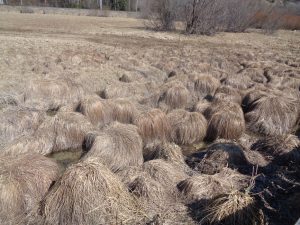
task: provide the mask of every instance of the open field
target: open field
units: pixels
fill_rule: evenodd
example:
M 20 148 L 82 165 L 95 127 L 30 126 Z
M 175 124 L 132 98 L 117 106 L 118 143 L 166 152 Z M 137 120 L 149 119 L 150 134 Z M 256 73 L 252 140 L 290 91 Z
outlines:
M 87 17 L 59 15 L 27 14 L 0 12 L 0 202 L 0 225 L 21 224 L 70 225 L 97 224 L 223 224 L 263 224 L 278 225 L 295 223 L 299 217 L 300 185 L 299 173 L 300 157 L 299 123 L 300 119 L 300 31 L 279 31 L 273 35 L 265 35 L 259 30 L 252 30 L 246 33 L 221 33 L 214 36 L 187 36 L 180 33 L 155 32 L 144 29 L 144 21 L 140 19 Z

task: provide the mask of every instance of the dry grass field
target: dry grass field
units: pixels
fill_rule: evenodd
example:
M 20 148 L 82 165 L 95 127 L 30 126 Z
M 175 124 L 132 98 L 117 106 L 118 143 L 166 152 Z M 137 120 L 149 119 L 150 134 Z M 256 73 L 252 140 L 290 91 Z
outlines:
M 300 117 L 300 31 L 279 31 L 272 35 L 263 34 L 261 30 L 251 30 L 246 33 L 220 33 L 212 37 L 187 35 L 176 32 L 156 32 L 144 29 L 144 21 L 140 19 L 36 14 L 27 14 L 0 12 L 0 225 L 29 224 L 57 225 L 112 224 L 195 224 L 278 225 L 295 223 L 299 216 L 300 186 L 299 172 L 300 158 L 299 121 Z

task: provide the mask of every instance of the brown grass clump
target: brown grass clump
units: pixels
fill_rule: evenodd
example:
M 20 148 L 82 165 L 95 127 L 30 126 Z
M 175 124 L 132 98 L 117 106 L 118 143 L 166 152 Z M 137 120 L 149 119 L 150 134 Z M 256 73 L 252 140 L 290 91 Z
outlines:
M 252 134 L 248 134 L 247 132 L 243 134 L 237 141 L 244 149 L 249 149 L 247 150 L 251 149 L 251 147 L 254 143 L 258 141 L 258 137 Z
M 133 123 L 136 118 L 138 114 L 138 110 L 133 102 L 125 99 L 117 99 L 113 101 L 112 115 L 113 119 L 113 120 L 118 121 L 122 123 Z
M 82 99 L 81 100 L 77 108 L 77 110 L 87 117 L 92 124 L 98 126 L 102 126 L 112 121 L 111 115 L 113 110 L 113 106 L 106 101 L 103 101 L 99 96 L 95 95 L 89 95 L 91 96 L 87 96 Z
M 41 211 L 45 221 L 44 225 L 55 225 L 53 224 L 68 225 L 97 224 L 101 225 L 110 224 L 139 224 L 143 218 L 140 213 L 141 212 L 135 199 L 131 197 L 122 183 L 109 169 L 99 162 L 98 158 L 93 158 L 89 158 L 67 168 L 67 169 L 60 180 L 45 197 Z
M 198 98 L 199 99 L 201 99 L 207 96 L 213 96 L 215 92 L 220 85 L 220 81 L 212 76 L 213 75 L 198 75 L 200 76 L 195 76 L 192 80 L 194 84 L 194 88 L 195 94 Z
M 53 117 L 48 117 L 41 125 L 35 134 L 35 137 L 43 139 L 47 139 L 52 141 L 53 145 L 52 152 L 75 149 L 81 148 L 85 135 L 93 128 L 91 124 L 86 117 L 79 113 L 73 112 L 59 112 Z
M 127 167 L 122 170 L 120 170 L 116 172 L 115 173 L 122 182 L 123 183 L 128 187 L 137 177 L 141 176 L 142 172 L 142 167 L 140 166 L 131 166 Z
M 53 137 L 49 136 L 46 135 L 48 134 L 35 134 L 31 136 L 23 136 L 20 138 L 10 143 L 3 148 L 3 154 L 6 155 L 17 156 L 21 154 L 28 153 L 38 153 L 42 155 L 47 155 L 52 153 L 54 144 Z
M 246 109 L 245 119 L 247 123 L 248 128 L 253 132 L 258 133 L 264 135 L 282 135 L 288 133 L 295 128 L 297 121 L 299 113 L 299 100 L 285 95 L 282 92 L 281 95 L 273 94 L 266 95 L 265 93 L 261 93 L 257 94 L 250 93 L 245 97 L 244 101 L 245 111 Z
M 77 104 L 83 94 L 83 90 L 81 86 L 75 83 L 70 79 L 54 79 L 34 80 L 29 83 L 28 87 L 25 92 L 25 104 L 31 107 L 38 108 L 36 109 L 46 110 L 60 107 L 64 105 L 73 103 Z
M 55 116 L 51 117 L 47 117 L 41 124 L 33 135 L 21 137 L 21 138 L 6 146 L 4 150 L 5 154 L 14 155 L 18 155 L 19 153 L 34 152 L 39 153 L 45 155 L 55 152 L 67 150 L 73 150 L 81 148 L 86 134 L 93 129 L 92 124 L 88 121 L 86 117 L 79 113 L 73 112 L 58 112 Z
M 147 161 L 157 159 L 162 159 L 168 162 L 184 165 L 185 163 L 185 159 L 182 153 L 182 151 L 180 147 L 174 143 L 162 143 L 164 144 L 158 143 L 151 143 L 147 145 L 145 145 L 143 151 L 144 159 Z
M 239 116 L 235 113 L 230 111 L 223 111 L 216 113 L 215 113 L 209 121 L 208 126 L 207 133 L 207 137 L 206 135 L 207 140 L 212 141 L 218 138 L 231 139 L 237 139 L 242 135 L 245 130 L 245 123 L 244 118 Z
M 180 145 L 189 145 L 201 142 L 204 138 L 206 134 L 207 126 L 207 122 L 205 118 L 202 114 L 195 112 L 188 112 L 184 110 L 178 109 L 180 110 L 175 110 L 171 112 L 167 115 L 167 117 L 171 126 L 171 140 Z
M 203 174 L 190 177 L 180 182 L 177 186 L 178 190 L 182 193 L 183 197 L 188 204 L 202 200 L 208 200 L 213 198 L 219 195 L 224 194 L 230 192 L 234 190 L 239 190 L 247 187 L 249 181 L 249 177 L 248 177 L 228 168 L 224 168 L 218 173 L 213 175 L 209 175 Z
M 242 74 L 238 74 L 236 75 L 228 76 L 228 77 L 223 80 L 222 79 L 222 84 L 225 85 L 230 86 L 239 90 L 245 90 L 252 87 L 254 84 L 250 77 L 241 75 Z
M 38 154 L 24 154 L 16 157 L 6 156 L 1 156 L 0 159 L 0 222 L 2 225 L 25 224 L 36 220 L 38 205 L 54 181 L 58 178 L 59 172 L 59 167 L 55 162 L 45 157 Z
M 198 164 L 196 169 L 198 170 L 202 173 L 209 174 L 214 174 L 220 172 L 224 167 L 228 167 L 233 169 L 237 169 L 241 171 L 243 171 L 249 169 L 249 165 L 251 167 L 248 162 L 241 147 L 233 143 L 224 141 L 221 142 L 212 144 L 207 149 L 207 151 L 204 157 L 199 164 Z
M 193 110 L 196 112 L 200 113 L 204 115 L 204 112 L 208 109 L 211 104 L 211 102 L 203 100 L 204 101 L 200 101 L 195 105 Z
M 222 86 L 217 89 L 215 94 L 213 98 L 215 102 L 216 101 L 225 101 L 234 102 L 240 105 L 241 105 L 242 101 L 242 98 L 240 94 L 237 90 L 238 89 L 233 88 L 229 86 Z
M 176 84 L 172 86 L 166 90 L 161 97 L 161 100 L 162 102 L 158 104 L 164 103 L 167 107 L 167 110 L 169 110 L 181 108 L 186 108 L 188 104 L 190 94 L 186 87 L 185 87 L 180 83 L 181 84 Z
M 14 107 L 6 107 L 0 114 L 0 142 L 4 143 L 8 143 L 24 135 L 32 135 L 45 118 L 45 113 L 34 110 L 29 110 L 24 108 Z
M 151 82 L 147 83 L 136 82 L 126 83 L 122 82 L 119 82 L 108 85 L 107 86 L 103 92 L 101 93 L 101 97 L 105 98 L 106 99 L 125 98 L 130 98 L 134 97 L 135 99 L 139 99 L 148 95 L 149 95 L 149 91 L 153 89 L 152 88 L 153 84 Z
M 138 133 L 136 126 L 132 125 L 127 125 L 116 122 L 107 127 L 100 133 L 95 135 L 87 146 L 89 151 L 86 155 L 86 157 L 96 157 L 104 164 L 114 172 L 124 169 L 131 166 L 140 166 L 143 164 L 143 160 L 142 147 L 143 147 L 141 138 Z
M 209 120 L 215 113 L 221 112 L 225 111 L 234 112 L 238 115 L 237 116 L 242 118 L 244 114 L 243 115 L 243 111 L 241 107 L 241 106 L 236 103 L 232 102 L 222 101 L 216 101 L 212 103 L 204 112 L 205 117 Z
M 143 173 L 130 183 L 129 188 L 130 192 L 138 198 L 142 202 L 142 206 L 147 215 L 150 220 L 148 224 L 194 224 L 190 217 L 189 217 L 187 208 L 182 204 L 180 202 L 170 191 L 165 188 L 163 184 L 157 181 L 152 178 L 147 173 Z
M 263 224 L 263 219 L 254 197 L 253 197 L 247 193 L 242 192 L 238 191 L 233 191 L 232 193 L 226 194 L 221 195 L 212 200 L 205 208 L 203 212 L 205 216 L 204 217 L 201 222 L 207 224 L 216 224 L 233 225 L 231 224 L 240 225 L 250 225 Z
M 170 132 L 170 125 L 168 121 L 167 117 L 165 113 L 158 109 L 153 109 L 151 110 L 143 113 L 138 116 L 134 123 L 137 125 L 139 134 L 140 134 L 143 140 L 144 144 L 157 141 L 165 142 L 165 141 L 169 140 Z
M 299 161 L 300 159 L 300 154 L 299 150 L 300 146 L 300 141 L 298 137 L 294 135 L 289 134 L 287 135 L 266 137 L 259 140 L 254 144 L 251 146 L 252 150 L 254 150 L 258 151 L 264 155 L 267 160 L 271 160 L 275 158 L 277 158 L 279 162 L 284 160 L 291 161 Z
M 144 163 L 143 167 L 143 171 L 150 175 L 153 179 L 161 184 L 166 188 L 171 191 L 177 190 L 176 189 L 176 187 L 177 183 L 187 178 L 187 174 L 185 172 L 182 167 L 180 167 L 177 165 L 166 161 L 161 159 L 157 159 L 155 160 L 151 160 Z

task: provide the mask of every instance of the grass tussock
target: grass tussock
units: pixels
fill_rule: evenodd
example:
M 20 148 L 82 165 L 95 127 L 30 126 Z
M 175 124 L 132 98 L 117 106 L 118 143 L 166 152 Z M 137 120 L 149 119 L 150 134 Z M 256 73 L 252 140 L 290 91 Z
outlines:
M 143 214 L 136 200 L 132 197 L 118 178 L 105 166 L 96 158 L 89 157 L 89 158 L 71 166 L 66 170 L 62 177 L 46 196 L 41 210 L 46 225 L 61 224 L 77 225 L 86 224 L 98 224 L 102 225 L 109 224 L 139 224 L 144 218 Z
M 95 95 L 89 95 L 91 96 L 86 96 L 82 99 L 81 99 L 79 104 L 77 108 L 77 110 L 87 117 L 92 124 L 96 126 L 100 126 L 100 127 L 105 125 L 112 121 L 111 114 L 113 110 L 113 106 L 106 101 L 103 101 L 99 96 Z
M 170 125 L 168 121 L 167 117 L 165 113 L 158 109 L 152 109 L 152 110 L 142 113 L 138 116 L 134 123 L 135 123 L 138 128 L 138 131 L 141 136 L 143 140 L 144 144 L 151 142 L 159 141 L 164 142 L 169 140 L 170 134 Z
M 206 139 L 209 141 L 213 141 L 218 138 L 229 139 L 237 139 L 244 133 L 245 129 L 245 123 L 243 111 L 239 105 L 235 103 L 219 102 L 214 104 L 210 107 L 204 112 L 205 115 L 208 119 L 208 126 Z
M 212 96 L 216 93 L 215 92 L 220 85 L 220 81 L 212 76 L 213 75 L 197 75 L 199 76 L 195 76 L 191 79 L 194 85 L 194 89 L 195 95 L 198 99 L 198 100 L 202 99 L 207 96 Z
M 264 156 L 266 160 L 270 160 L 277 159 L 283 163 L 284 160 L 289 161 L 299 161 L 300 159 L 300 151 L 299 153 L 300 142 L 298 137 L 294 135 L 288 134 L 290 135 L 275 136 L 265 137 L 259 140 L 255 143 L 252 145 L 251 149 L 257 151 L 259 151 Z
M 242 169 L 247 170 L 249 166 L 251 167 L 248 162 L 246 158 L 242 148 L 240 146 L 230 142 L 224 141 L 225 142 L 221 141 L 218 143 L 214 143 L 209 146 L 206 151 L 207 151 L 204 157 L 201 161 L 197 166 L 197 171 L 198 169 L 201 173 L 210 174 L 214 174 L 220 172 L 224 167 L 228 167 L 233 169 L 244 170 Z
M 73 112 L 58 112 L 55 116 L 51 117 L 48 116 L 38 128 L 32 136 L 24 136 L 11 143 L 5 147 L 5 154 L 13 155 L 17 155 L 21 153 L 32 152 L 39 153 L 45 155 L 60 151 L 77 149 L 81 148 L 86 134 L 93 129 L 93 127 L 86 117 L 79 113 Z
M 160 98 L 161 98 L 159 104 L 163 109 L 163 105 L 162 107 L 161 104 L 165 104 L 167 107 L 167 111 L 169 111 L 173 109 L 186 108 L 188 105 L 190 94 L 188 90 L 183 84 L 179 83 L 180 84 L 177 83 L 166 90 L 166 92 L 164 92 Z
M 1 156 L 0 159 L 0 221 L 2 225 L 20 224 L 35 223 L 37 218 L 37 210 L 40 202 L 54 181 L 58 179 L 60 169 L 55 162 L 41 155 L 40 154 L 29 154 L 22 154 L 16 157 L 14 156 Z
M 25 105 L 38 109 L 43 110 L 47 110 L 60 107 L 64 105 L 71 104 L 77 105 L 79 101 L 83 94 L 83 90 L 80 85 L 67 78 L 63 79 L 49 79 L 33 80 L 29 82 L 28 87 L 25 92 Z
M 115 122 L 110 125 L 111 126 L 106 127 L 103 131 L 96 134 L 92 133 L 87 136 L 85 141 L 88 152 L 85 157 L 87 158 L 91 157 L 95 157 L 97 158 L 110 169 L 114 172 L 125 169 L 131 166 L 141 166 L 143 163 L 142 140 L 138 133 L 136 126 L 132 125 L 127 125 Z
M 174 143 L 149 143 L 148 145 L 144 146 L 143 152 L 144 156 L 144 159 L 147 161 L 157 159 L 162 159 L 168 162 L 184 165 L 185 163 L 185 159 L 183 155 L 182 150 L 179 146 Z
M 161 159 L 156 159 L 158 160 L 151 160 L 144 163 L 143 167 L 143 171 L 150 175 L 153 179 L 161 184 L 166 188 L 172 191 L 176 190 L 176 184 L 182 180 L 186 179 L 187 178 L 187 174 L 185 172 L 183 168 L 177 165 L 166 161 Z
M 269 94 L 261 92 L 259 93 L 254 93 L 250 92 L 245 98 L 243 102 L 244 102 L 245 112 L 246 110 L 245 118 L 247 125 L 248 129 L 256 133 L 263 135 L 282 135 L 287 134 L 295 128 L 297 121 L 299 113 L 299 100 L 285 95 L 282 93 L 274 93 Z
M 178 183 L 177 187 L 183 197 L 188 204 L 203 200 L 208 200 L 216 197 L 216 196 L 230 192 L 233 190 L 239 190 L 246 187 L 249 181 L 249 177 L 241 174 L 234 170 L 227 168 L 223 168 L 220 172 L 213 175 L 209 175 L 203 174 L 195 175 L 184 180 Z
M 34 110 L 30 110 L 25 108 L 15 107 L 8 107 L 0 112 L 0 141 L 3 143 L 9 143 L 22 136 L 27 135 L 32 135 L 43 121 L 45 118 L 45 113 Z
M 202 114 L 195 112 L 188 112 L 184 110 L 178 109 L 180 110 L 175 110 L 171 112 L 167 115 L 168 120 L 171 126 L 171 140 L 177 144 L 182 145 L 189 145 L 201 142 L 204 138 L 206 134 L 207 126 L 207 122 L 205 118 Z
M 242 101 L 242 98 L 240 94 L 237 89 L 234 88 L 229 86 L 220 86 L 216 91 L 214 96 L 213 99 L 215 101 L 225 101 L 237 103 L 239 105 L 241 105 Z
M 135 120 L 136 119 L 139 112 L 137 108 L 133 102 L 129 100 L 125 99 L 117 99 L 113 101 L 112 114 L 113 120 L 118 122 L 132 124 Z
M 234 191 L 228 194 L 221 195 L 212 200 L 204 210 L 204 217 L 202 220 L 202 224 L 219 224 L 230 225 L 234 224 L 239 225 L 251 225 L 262 224 L 263 220 L 258 207 L 255 200 L 252 196 L 247 193 L 245 193 L 238 191 Z

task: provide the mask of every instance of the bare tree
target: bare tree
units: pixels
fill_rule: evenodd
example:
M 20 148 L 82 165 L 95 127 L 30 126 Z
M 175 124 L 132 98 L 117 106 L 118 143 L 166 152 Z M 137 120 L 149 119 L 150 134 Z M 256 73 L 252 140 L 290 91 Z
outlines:
M 220 19 L 222 11 L 220 6 L 218 4 L 218 0 L 189 0 L 185 5 L 184 15 L 185 19 L 186 27 L 186 32 L 190 34 L 202 34 L 209 35 L 213 34 L 217 31 L 219 19 Z
M 261 8 L 260 1 L 254 0 L 222 0 L 221 3 L 225 11 L 223 14 L 224 18 L 221 20 L 223 24 L 224 31 L 233 32 L 243 32 L 252 25 L 255 20 L 255 17 Z
M 146 24 L 147 27 L 156 30 L 162 30 L 166 31 L 175 29 L 175 20 L 177 19 L 178 13 L 178 2 L 181 0 L 151 0 L 145 4 L 147 4 L 144 8 L 143 7 L 145 16 L 147 16 L 148 20 Z

